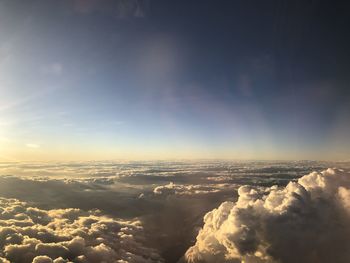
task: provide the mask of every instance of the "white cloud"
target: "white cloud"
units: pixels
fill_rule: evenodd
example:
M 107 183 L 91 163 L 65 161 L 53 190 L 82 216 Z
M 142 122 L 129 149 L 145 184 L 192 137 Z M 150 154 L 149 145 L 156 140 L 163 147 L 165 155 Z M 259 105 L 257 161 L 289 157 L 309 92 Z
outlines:
M 260 196 L 264 194 L 265 187 L 274 184 L 281 184 L 286 185 L 287 181 L 294 180 L 311 170 L 312 164 L 317 170 L 327 164 L 321 163 L 272 163 L 260 162 L 256 163 L 216 162 L 145 162 L 105 161 L 99 162 L 22 163 L 4 162 L 0 164 L 0 192 L 2 197 L 12 197 L 49 209 L 76 207 L 85 210 L 99 208 L 103 214 L 108 214 L 117 218 L 129 218 L 133 223 L 136 216 L 141 220 L 144 229 L 133 236 L 134 240 L 149 247 L 155 247 L 171 263 L 183 255 L 185 249 L 189 247 L 197 235 L 197 231 L 202 225 L 200 220 L 206 212 L 211 210 L 224 200 L 234 200 L 238 186 L 243 184 L 260 185 L 259 189 L 254 188 Z M 92 238 L 78 234 L 82 239 L 75 239 L 74 246 L 67 247 L 62 241 L 47 242 L 41 238 L 31 234 L 26 242 L 38 242 L 34 239 L 40 239 L 42 244 L 33 249 L 39 255 L 45 254 L 57 263 L 68 261 L 79 262 L 86 262 L 85 257 L 93 251 L 103 258 L 104 253 L 96 252 L 114 253 L 105 247 L 97 247 L 100 243 L 92 244 L 95 249 L 86 249 L 84 253 L 73 260 L 64 256 L 67 252 L 65 248 L 77 250 L 78 255 L 84 241 L 86 246 L 92 246 L 86 242 Z M 29 243 L 23 244 L 21 237 L 18 233 L 10 236 L 11 244 L 24 245 L 15 249 L 27 251 Z M 16 223 L 18 227 L 24 228 L 30 226 L 30 221 L 23 220 Z M 110 231 L 109 237 L 118 237 L 119 231 Z M 12 225 L 21 216 L 17 216 L 9 219 Z M 39 227 L 47 226 L 35 220 L 33 224 Z M 342 192 L 339 198 L 348 199 L 346 192 Z M 87 213 L 87 217 L 94 215 L 100 218 L 101 214 Z M 40 210 L 45 212 L 40 217 L 47 218 L 47 210 Z M 64 224 L 65 233 L 72 232 Z M 107 246 L 116 251 L 109 243 L 102 242 Z M 140 256 L 140 253 L 134 253 L 133 257 Z M 31 208 L 26 214 L 34 212 Z M 55 259 L 58 255 L 63 259 Z M 53 221 L 50 214 L 48 219 Z M 126 222 L 119 220 L 114 220 L 118 222 Z M 53 246 L 47 245 L 53 242 Z M 0 257 L 6 256 L 0 253 Z
M 232 190 L 237 187 L 236 185 L 232 184 L 203 184 L 199 185 L 187 184 L 188 185 L 180 184 L 176 184 L 172 182 L 168 183 L 170 184 L 155 187 L 153 191 L 154 194 L 159 195 L 185 195 L 204 194 L 215 193 L 223 191 Z
M 240 187 L 238 191 L 239 197 L 237 202 L 224 202 L 216 209 L 206 214 L 204 218 L 204 227 L 200 230 L 195 244 L 185 253 L 185 261 L 190 262 L 276 263 L 327 263 L 331 262 L 342 263 L 350 262 L 350 173 L 339 169 L 329 169 L 320 173 L 313 172 L 300 178 L 297 182 L 290 182 L 284 189 L 276 186 L 264 189 L 245 186 Z
M 33 263 L 52 263 L 53 261 L 50 257 L 46 256 L 38 256 L 34 258 L 32 262 Z
M 164 262 L 155 250 L 144 246 L 143 228 L 140 221 L 136 220 L 127 221 L 114 219 L 104 216 L 98 211 L 93 211 L 85 212 L 79 209 L 62 209 L 44 210 L 29 206 L 25 203 L 14 199 L 10 199 L 0 198 L 0 262 L 26 262 L 45 263 L 52 262 L 56 263 L 67 262 L 141 262 Z
M 40 145 L 38 144 L 32 143 L 28 143 L 27 142 L 26 147 L 31 148 L 40 148 Z

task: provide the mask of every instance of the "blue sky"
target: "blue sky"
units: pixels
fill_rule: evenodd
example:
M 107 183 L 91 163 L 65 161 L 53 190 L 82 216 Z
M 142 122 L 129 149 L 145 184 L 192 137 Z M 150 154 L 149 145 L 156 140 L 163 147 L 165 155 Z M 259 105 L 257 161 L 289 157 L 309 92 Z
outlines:
M 0 158 L 4 160 L 109 159 L 120 158 L 135 159 L 193 158 L 264 159 L 350 159 L 348 138 L 350 113 L 348 83 L 349 40 L 347 27 L 349 20 L 345 6 L 286 2 L 285 6 L 276 1 L 222 1 L 219 5 L 209 1 L 179 1 L 175 3 L 160 1 L 116 1 L 4 1 L 0 3 L 0 93 Z

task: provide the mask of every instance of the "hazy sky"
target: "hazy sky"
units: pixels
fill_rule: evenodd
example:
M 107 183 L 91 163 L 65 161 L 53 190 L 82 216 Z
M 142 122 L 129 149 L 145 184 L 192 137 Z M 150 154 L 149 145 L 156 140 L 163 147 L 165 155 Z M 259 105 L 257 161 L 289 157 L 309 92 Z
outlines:
M 68 1 L 32 1 L 0 0 L 0 160 L 68 160 L 130 158 L 135 159 L 198 158 L 267 159 L 350 159 L 350 103 L 349 74 L 350 62 L 349 7 L 346 2 L 302 1 L 136 1 L 129 0 L 101 1 L 94 0 Z

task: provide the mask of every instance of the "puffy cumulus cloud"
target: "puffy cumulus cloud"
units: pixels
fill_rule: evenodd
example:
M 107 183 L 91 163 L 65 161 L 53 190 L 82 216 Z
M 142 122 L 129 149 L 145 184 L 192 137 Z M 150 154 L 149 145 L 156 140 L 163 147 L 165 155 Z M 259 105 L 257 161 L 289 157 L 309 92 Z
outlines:
M 143 228 L 139 220 L 128 221 L 118 220 L 104 216 L 98 211 L 84 211 L 80 209 L 64 209 L 42 210 L 28 205 L 15 199 L 10 199 L 0 198 L 0 262 L 23 262 L 46 263 L 80 262 L 84 263 L 93 262 L 150 262 L 164 262 L 158 254 L 156 250 L 144 246 Z
M 38 256 L 34 258 L 32 262 L 35 263 L 52 263 L 53 261 L 50 257 L 46 256 Z
M 238 191 L 239 197 L 237 202 L 224 202 L 217 208 L 206 214 L 204 218 L 204 226 L 199 232 L 195 245 L 188 249 L 184 258 L 187 262 L 279 263 L 343 263 L 350 262 L 350 172 L 338 169 L 329 169 L 321 172 L 313 172 L 300 178 L 295 182 L 291 182 L 284 188 L 275 186 L 263 189 L 258 189 L 246 186 L 240 187 Z

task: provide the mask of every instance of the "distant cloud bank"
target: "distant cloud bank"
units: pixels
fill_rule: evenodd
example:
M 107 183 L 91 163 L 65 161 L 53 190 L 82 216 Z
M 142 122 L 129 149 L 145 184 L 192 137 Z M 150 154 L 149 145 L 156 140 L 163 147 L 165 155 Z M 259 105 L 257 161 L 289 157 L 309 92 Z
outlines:
M 340 263 L 350 262 L 350 173 L 339 169 L 328 169 L 321 172 L 313 172 L 300 178 L 295 182 L 291 182 L 284 188 L 275 186 L 263 188 L 241 186 L 238 191 L 239 197 L 237 202 L 224 202 L 216 209 L 206 214 L 204 218 L 204 226 L 198 234 L 196 243 L 185 253 L 185 261 L 191 262 L 272 263 L 310 263 L 314 262 L 321 263 L 327 263 L 331 262 Z
M 153 191 L 154 195 L 185 195 L 206 194 L 215 193 L 226 190 L 226 191 L 235 189 L 237 186 L 234 184 L 218 184 L 212 185 L 214 184 L 207 185 L 209 184 L 197 185 L 191 185 L 175 184 L 172 182 L 168 183 L 170 184 L 155 187 Z

